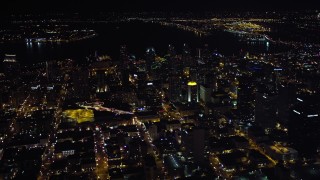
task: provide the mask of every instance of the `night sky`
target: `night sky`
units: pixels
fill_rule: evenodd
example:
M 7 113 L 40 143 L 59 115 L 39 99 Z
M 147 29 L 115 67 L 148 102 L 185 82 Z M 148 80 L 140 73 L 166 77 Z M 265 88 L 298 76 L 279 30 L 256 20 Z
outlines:
M 91 0 L 82 1 L 74 0 L 58 0 L 54 1 L 50 0 L 10 0 L 1 1 L 0 7 L 1 13 L 20 13 L 43 12 L 86 12 L 90 13 L 97 12 L 120 11 L 208 11 L 223 10 L 221 11 L 230 10 L 248 10 L 252 11 L 267 10 L 294 10 L 315 9 L 319 8 L 317 0 L 306 0 L 295 2 L 292 0 L 271 0 L 267 1 L 253 0 L 196 0 L 192 1 L 188 0 L 111 0 L 103 0 L 105 1 Z

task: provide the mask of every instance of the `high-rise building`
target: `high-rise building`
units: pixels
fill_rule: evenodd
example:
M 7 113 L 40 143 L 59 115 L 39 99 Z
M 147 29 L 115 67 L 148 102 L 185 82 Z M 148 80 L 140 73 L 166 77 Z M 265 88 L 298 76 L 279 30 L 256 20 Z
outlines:
M 59 74 L 58 69 L 58 65 L 56 61 L 46 61 L 46 72 L 47 80 L 50 81 L 54 81 L 56 79 Z
M 255 122 L 266 130 L 270 129 L 275 128 L 278 118 L 279 108 L 278 110 L 277 104 L 278 100 L 278 96 L 277 92 L 265 89 L 261 89 L 256 93 L 255 106 Z
M 104 61 L 98 61 L 94 62 L 91 64 L 90 75 L 93 85 L 95 88 L 96 93 L 104 93 L 108 91 L 107 76 L 110 71 L 111 67 L 111 62 L 107 60 L 102 60 Z
M 122 70 L 126 70 L 129 66 L 129 56 L 128 54 L 126 45 L 122 45 L 120 48 L 120 55 L 119 59 L 120 63 L 120 69 Z
M 74 93 L 73 93 L 76 98 L 80 98 L 85 99 L 89 98 L 90 93 L 89 88 L 89 73 L 88 69 L 84 68 L 78 68 L 73 72 L 71 77 L 73 82 L 73 87 Z
M 179 76 L 177 75 L 173 75 L 169 77 L 169 99 L 174 102 L 179 101 L 181 92 L 181 81 Z
M 146 64 L 147 68 L 146 69 L 148 73 L 150 73 L 152 68 L 152 66 L 155 61 L 156 54 L 155 49 L 151 47 L 152 48 L 148 48 L 146 51 Z
M 201 57 L 202 62 L 206 64 L 208 64 L 209 61 L 212 60 L 212 56 L 210 52 L 208 44 L 205 44 L 203 49 L 201 50 L 203 51 L 199 50 L 199 57 Z
M 254 114 L 254 104 L 255 96 L 254 81 L 252 77 L 252 76 L 243 75 L 243 76 L 238 77 L 239 83 L 238 90 L 237 103 L 237 107 L 239 114 L 238 116 L 240 121 L 249 121 L 253 120 Z
M 188 45 L 186 44 L 183 45 L 182 59 L 183 63 L 183 67 L 191 67 L 195 65 L 195 62 L 193 57 L 192 59 L 191 52 L 191 51 Z
M 278 105 L 279 111 L 278 115 L 279 119 L 279 123 L 283 124 L 281 125 L 285 125 L 288 123 L 289 119 L 289 109 L 291 105 L 295 103 L 294 98 L 295 100 L 296 94 L 296 89 L 295 85 L 291 84 L 281 85 L 280 84 L 278 85 L 279 99 L 277 105 Z
M 120 48 L 119 67 L 119 69 L 121 73 L 121 77 L 122 85 L 126 86 L 126 88 L 129 84 L 129 79 L 130 69 L 134 69 L 133 68 L 132 58 L 131 60 L 130 57 L 128 53 L 126 45 L 122 45 Z
M 188 85 L 188 102 L 197 102 L 199 101 L 198 90 L 198 86 L 197 82 L 193 81 L 189 81 L 187 85 Z
M 141 104 L 138 106 L 146 106 L 143 108 L 151 109 L 160 107 L 162 104 L 162 97 L 156 85 L 157 82 L 153 81 L 150 81 L 140 80 L 137 85 L 137 96 L 140 102 L 137 104 Z
M 12 78 L 14 78 L 19 75 L 20 71 L 20 64 L 16 59 L 16 55 L 6 54 L 5 53 L 5 57 L 3 63 L 3 71 L 6 76 Z
M 198 82 L 199 78 L 199 71 L 197 67 L 195 66 L 191 67 L 189 69 L 189 78 L 191 81 L 195 81 Z
M 212 88 L 211 88 L 207 85 L 204 84 L 200 85 L 200 100 L 205 103 L 209 102 L 211 101 L 211 97 L 213 90 L 212 92 Z
M 168 54 L 167 59 L 168 60 L 168 64 L 170 71 L 171 74 L 178 74 L 178 69 L 183 67 L 179 67 L 180 63 L 180 59 L 177 57 L 176 52 L 173 46 L 171 45 L 169 45 L 167 53 Z
M 209 73 L 205 75 L 204 80 L 204 85 L 205 83 L 208 87 L 213 88 L 214 91 L 217 91 L 218 89 L 218 85 L 216 75 L 212 73 Z
M 153 82 L 147 82 L 147 85 L 144 90 L 145 94 L 144 92 L 145 98 L 146 106 L 151 108 L 156 107 L 160 107 L 162 102 L 162 99 L 157 89 L 153 84 Z

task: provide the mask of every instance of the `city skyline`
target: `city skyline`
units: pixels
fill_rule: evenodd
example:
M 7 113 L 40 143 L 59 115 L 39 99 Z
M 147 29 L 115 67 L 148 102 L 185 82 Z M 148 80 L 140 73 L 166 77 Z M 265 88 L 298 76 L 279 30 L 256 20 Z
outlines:
M 136 2 L 123 0 L 107 7 L 95 1 L 83 3 L 72 1 L 52 1 L 46 4 L 39 1 L 20 3 L 16 1 L 5 3 L 0 30 L 0 179 L 56 180 L 60 179 L 134 180 L 197 179 L 202 180 L 285 179 L 292 180 L 301 179 L 320 180 L 320 14 L 311 3 L 291 4 L 287 1 L 279 2 L 269 0 L 266 4 L 251 1 L 234 3 L 230 1 L 219 2 L 202 0 L 191 2 L 174 1 Z
M 262 2 L 253 0 L 245 1 L 235 1 L 231 0 L 221 1 L 215 1 L 203 0 L 193 1 L 173 0 L 175 1 L 163 0 L 149 1 L 145 0 L 139 1 L 125 0 L 109 2 L 103 2 L 95 0 L 93 1 L 64 1 L 60 0 L 40 1 L 39 0 L 25 1 L 13 0 L 15 1 L 7 1 L 1 2 L 1 7 L 2 13 L 44 13 L 48 12 L 52 13 L 57 12 L 62 12 L 66 13 L 71 12 L 94 13 L 101 12 L 127 12 L 160 11 L 184 12 L 187 11 L 195 12 L 210 11 L 231 11 L 235 10 L 240 11 L 261 11 L 284 10 L 317 10 L 317 0 L 295 1 L 284 0 L 282 1 L 271 0 Z

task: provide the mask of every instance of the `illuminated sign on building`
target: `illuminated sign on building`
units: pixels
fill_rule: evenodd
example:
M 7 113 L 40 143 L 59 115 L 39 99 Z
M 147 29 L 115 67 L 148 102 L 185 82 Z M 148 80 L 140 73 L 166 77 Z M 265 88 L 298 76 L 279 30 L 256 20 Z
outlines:
M 193 81 L 189 81 L 191 82 L 188 82 L 188 86 L 196 86 L 197 84 L 197 83 Z

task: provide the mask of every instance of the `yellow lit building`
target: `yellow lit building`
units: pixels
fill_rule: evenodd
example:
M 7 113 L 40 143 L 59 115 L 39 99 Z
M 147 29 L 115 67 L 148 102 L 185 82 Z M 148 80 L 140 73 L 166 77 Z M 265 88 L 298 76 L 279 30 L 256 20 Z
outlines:
M 198 102 L 199 100 L 198 93 L 198 89 L 197 82 L 191 81 L 189 82 L 188 83 L 188 102 Z
M 89 122 L 93 122 L 94 120 L 94 115 L 93 110 L 89 109 L 75 109 L 77 110 L 71 109 L 73 110 L 66 110 L 63 112 L 63 116 L 74 121 L 77 121 L 77 123 Z

